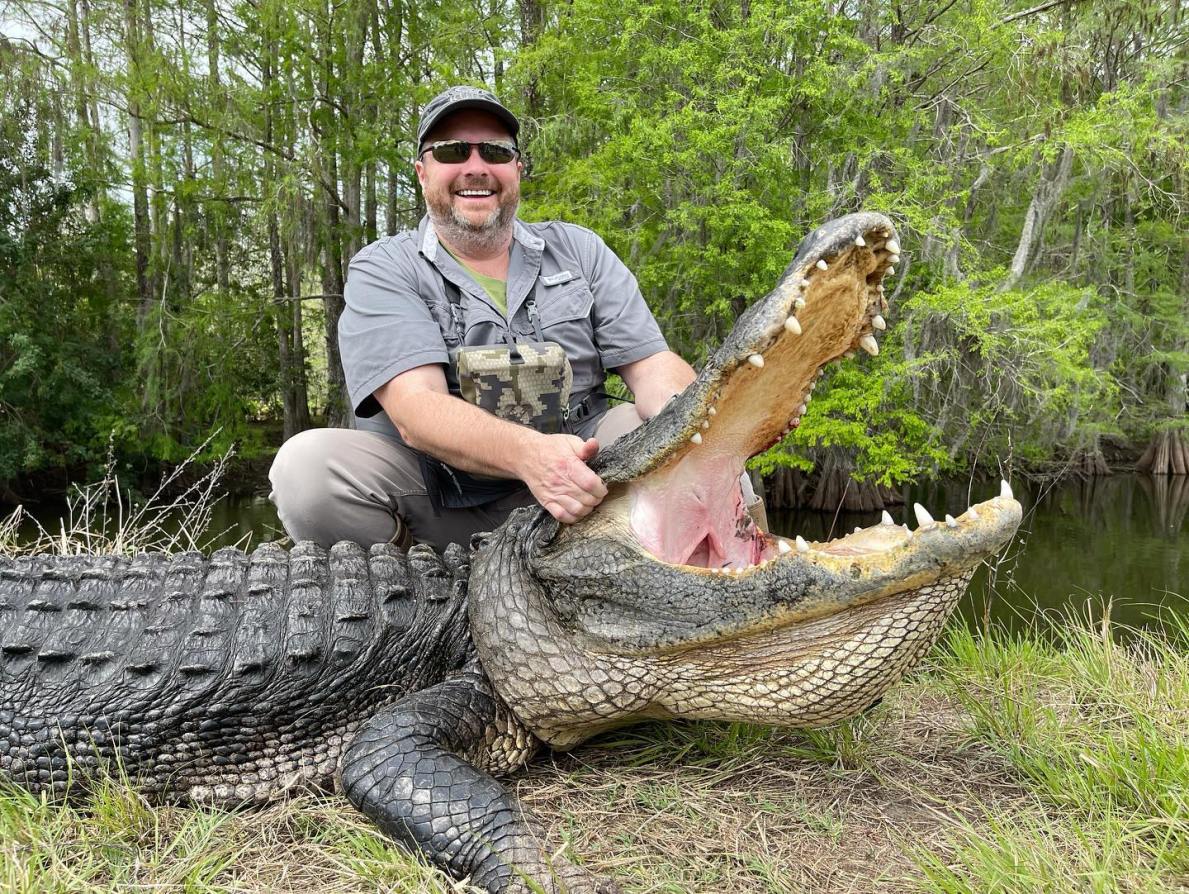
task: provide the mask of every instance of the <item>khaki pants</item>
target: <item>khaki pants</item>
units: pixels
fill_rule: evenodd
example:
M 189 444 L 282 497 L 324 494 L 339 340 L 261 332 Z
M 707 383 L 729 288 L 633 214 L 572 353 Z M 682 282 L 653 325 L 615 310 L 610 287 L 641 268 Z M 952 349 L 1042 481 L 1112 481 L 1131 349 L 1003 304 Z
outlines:
M 290 538 L 296 541 L 311 540 L 326 548 L 344 539 L 366 545 L 391 542 L 406 546 L 412 543 L 427 543 L 440 551 L 453 541 L 468 546 L 473 533 L 495 530 L 516 507 L 534 505 L 534 499 L 526 487 L 484 506 L 467 509 L 444 509 L 436 516 L 427 494 L 416 454 L 398 441 L 375 433 L 346 429 L 311 429 L 290 439 L 281 447 L 270 470 L 271 499 Z M 623 404 L 610 409 L 599 422 L 593 435 L 605 446 L 642 423 L 632 404 Z

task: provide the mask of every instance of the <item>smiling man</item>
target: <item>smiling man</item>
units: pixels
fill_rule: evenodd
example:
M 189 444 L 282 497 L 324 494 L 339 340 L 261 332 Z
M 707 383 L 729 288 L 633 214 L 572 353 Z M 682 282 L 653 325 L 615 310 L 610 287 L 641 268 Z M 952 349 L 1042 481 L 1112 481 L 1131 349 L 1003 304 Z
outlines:
M 514 508 L 536 501 L 560 521 L 573 522 L 591 512 L 607 491 L 587 464 L 599 448 L 651 416 L 695 377 L 690 365 L 669 350 L 630 272 L 597 235 L 579 226 L 560 222 L 526 223 L 516 218 L 523 167 L 518 146 L 519 122 L 491 93 L 462 85 L 442 92 L 424 107 L 418 127 L 415 169 L 428 210 L 417 229 L 375 241 L 352 259 L 339 331 L 341 354 L 358 430 L 325 429 L 305 432 L 284 444 L 270 474 L 277 511 L 291 538 L 321 542 L 428 542 L 439 549 L 499 525 Z M 601 390 L 608 370 L 621 374 L 636 402 L 611 409 Z

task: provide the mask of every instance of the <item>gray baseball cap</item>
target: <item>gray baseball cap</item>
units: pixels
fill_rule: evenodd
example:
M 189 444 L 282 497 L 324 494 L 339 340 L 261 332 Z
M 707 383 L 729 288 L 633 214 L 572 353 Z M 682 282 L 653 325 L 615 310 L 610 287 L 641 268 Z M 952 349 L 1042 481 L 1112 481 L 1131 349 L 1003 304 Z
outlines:
M 520 126 L 516 117 L 498 101 L 494 95 L 488 91 L 470 86 L 455 86 L 447 89 L 439 94 L 423 107 L 417 130 L 417 147 L 421 148 L 428 133 L 447 116 L 456 112 L 467 109 L 477 109 L 491 113 L 507 126 L 511 136 L 516 139 Z

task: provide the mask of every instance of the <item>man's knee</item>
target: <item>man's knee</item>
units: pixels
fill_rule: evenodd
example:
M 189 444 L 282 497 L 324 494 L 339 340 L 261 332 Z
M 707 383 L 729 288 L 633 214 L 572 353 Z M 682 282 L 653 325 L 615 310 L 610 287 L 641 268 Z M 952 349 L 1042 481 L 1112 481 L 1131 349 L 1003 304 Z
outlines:
M 278 516 L 292 540 L 310 540 L 327 547 L 343 539 L 365 544 L 393 541 L 403 534 L 396 515 L 398 495 L 407 493 L 415 471 L 400 455 L 399 446 L 380 435 L 344 429 L 314 429 L 298 434 L 281 446 L 269 474 L 272 487 L 270 498 L 277 508 Z
M 336 429 L 311 429 L 295 435 L 282 444 L 269 471 L 269 478 L 272 490 L 270 498 L 280 511 L 297 511 L 312 504 L 323 504 L 330 493 L 330 460 L 335 455 Z

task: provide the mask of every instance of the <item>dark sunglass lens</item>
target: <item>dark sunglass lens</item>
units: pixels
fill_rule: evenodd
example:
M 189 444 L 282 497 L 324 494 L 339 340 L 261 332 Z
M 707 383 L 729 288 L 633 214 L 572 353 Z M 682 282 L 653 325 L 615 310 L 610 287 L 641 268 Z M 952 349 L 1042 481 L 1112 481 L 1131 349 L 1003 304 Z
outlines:
M 496 142 L 487 141 L 478 143 L 480 155 L 483 161 L 492 164 L 502 164 L 510 162 L 515 158 L 516 150 L 510 145 Z
M 445 164 L 457 164 L 466 161 L 470 154 L 470 144 L 463 141 L 444 141 L 435 144 L 430 148 L 435 161 Z
M 440 164 L 458 164 L 465 161 L 471 154 L 471 146 L 460 140 L 449 140 L 437 143 L 429 147 L 429 151 L 433 152 L 434 160 Z

